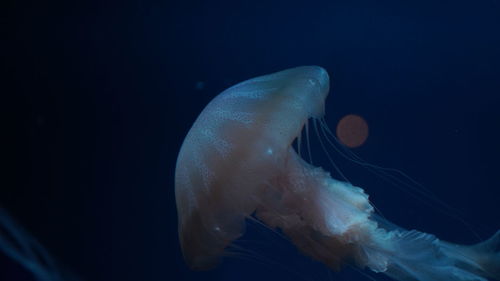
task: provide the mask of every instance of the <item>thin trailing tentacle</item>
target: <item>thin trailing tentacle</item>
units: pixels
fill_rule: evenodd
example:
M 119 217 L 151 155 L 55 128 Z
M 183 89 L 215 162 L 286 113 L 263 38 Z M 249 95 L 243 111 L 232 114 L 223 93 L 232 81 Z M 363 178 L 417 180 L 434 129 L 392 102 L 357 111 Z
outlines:
M 37 240 L 24 230 L 22 226 L 15 222 L 14 220 L 4 209 L 0 208 L 0 250 L 8 257 L 18 263 L 31 273 L 36 280 L 41 281 L 62 281 L 69 280 L 63 278 L 62 274 L 53 258 L 52 258 L 48 252 Z M 75 280 L 75 278 L 71 278 L 71 280 Z

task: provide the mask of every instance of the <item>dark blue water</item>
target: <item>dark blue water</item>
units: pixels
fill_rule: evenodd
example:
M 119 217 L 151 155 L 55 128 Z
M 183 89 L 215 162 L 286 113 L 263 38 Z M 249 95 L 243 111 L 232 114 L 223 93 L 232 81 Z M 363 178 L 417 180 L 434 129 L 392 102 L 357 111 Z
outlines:
M 336 158 L 351 182 L 364 188 L 375 204 L 387 218 L 404 227 L 432 233 L 443 239 L 459 243 L 474 243 L 491 235 L 500 227 L 500 163 L 500 2 L 494 0 L 460 1 L 124 1 L 38 1 L 9 3 L 5 13 L 4 74 L 2 86 L 2 140 L 2 158 L 5 166 L 0 187 L 0 203 L 66 267 L 86 280 L 343 280 L 370 280 L 350 267 L 339 273 L 329 273 L 326 268 L 304 257 L 285 241 L 255 225 L 250 226 L 243 245 L 266 258 L 226 258 L 217 269 L 209 272 L 191 272 L 183 262 L 178 241 L 173 179 L 176 156 L 185 135 L 199 113 L 210 100 L 227 87 L 245 79 L 300 65 L 319 65 L 327 69 L 332 79 L 332 91 L 326 103 L 326 119 L 332 129 L 344 114 L 353 113 L 363 116 L 368 122 L 370 135 L 366 143 L 353 151 L 371 163 L 399 169 L 432 190 L 435 196 L 455 208 L 468 227 L 446 212 L 441 205 L 409 194 L 376 178 L 361 167 Z M 0 260 L 0 280 L 28 280 L 23 270 L 2 256 Z M 316 145 L 313 152 L 325 169 L 332 169 Z M 378 280 L 386 280 L 383 276 L 367 273 Z

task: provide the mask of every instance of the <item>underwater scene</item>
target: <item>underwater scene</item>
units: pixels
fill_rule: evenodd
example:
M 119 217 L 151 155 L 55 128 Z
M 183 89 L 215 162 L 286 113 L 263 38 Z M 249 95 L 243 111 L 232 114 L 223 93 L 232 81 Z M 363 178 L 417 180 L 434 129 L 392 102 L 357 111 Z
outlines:
M 0 188 L 0 281 L 160 281 L 341 280 L 460 281 L 500 280 L 500 2 L 493 0 L 467 1 L 172 1 L 12 1 L 5 10 L 3 102 L 3 170 Z

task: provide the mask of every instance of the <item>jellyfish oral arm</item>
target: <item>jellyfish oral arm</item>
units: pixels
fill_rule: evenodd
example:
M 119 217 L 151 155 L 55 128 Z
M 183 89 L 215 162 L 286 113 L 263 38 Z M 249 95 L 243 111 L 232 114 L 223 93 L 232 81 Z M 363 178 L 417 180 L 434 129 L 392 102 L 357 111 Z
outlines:
M 321 261 L 334 269 L 339 269 L 345 262 L 353 262 L 360 267 L 367 267 L 376 272 L 383 273 L 397 280 L 485 280 L 500 277 L 500 231 L 488 240 L 477 245 L 465 246 L 442 241 L 433 235 L 413 230 L 408 231 L 400 229 L 389 230 L 380 226 L 377 220 L 373 219 L 373 208 L 368 200 L 368 196 L 361 188 L 331 178 L 329 174 L 320 168 L 315 168 L 302 160 L 291 148 L 286 166 L 286 176 L 280 176 L 283 180 L 274 182 L 284 195 L 281 199 L 266 203 L 273 207 L 257 213 L 259 218 L 270 225 L 282 229 L 303 252 L 313 258 Z M 300 220 L 293 217 L 294 213 Z

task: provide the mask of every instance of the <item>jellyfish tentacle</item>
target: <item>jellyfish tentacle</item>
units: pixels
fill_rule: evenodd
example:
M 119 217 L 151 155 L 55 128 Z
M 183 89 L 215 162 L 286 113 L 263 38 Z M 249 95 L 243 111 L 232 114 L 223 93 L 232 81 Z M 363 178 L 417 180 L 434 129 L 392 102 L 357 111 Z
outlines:
M 403 192 L 407 193 L 424 204 L 437 209 L 446 215 L 456 220 L 465 226 L 469 232 L 473 235 L 480 241 L 482 239 L 474 229 L 472 224 L 466 220 L 464 214 L 454 207 L 448 204 L 438 197 L 427 187 L 417 181 L 399 169 L 384 167 L 367 162 L 360 157 L 355 153 L 341 144 L 337 139 L 334 134 L 328 126 L 324 118 L 319 121 L 322 129 L 323 135 L 327 142 L 339 155 L 348 160 L 365 168 L 376 176 L 389 183 L 393 187 L 397 188 Z
M 67 275 L 63 280 L 62 272 L 58 268 L 55 262 L 44 247 L 33 237 L 23 229 L 23 227 L 14 221 L 14 220 L 5 210 L 0 208 L 0 249 L 5 255 L 21 265 L 34 275 L 32 276 L 40 281 L 58 281 L 69 280 Z M 71 280 L 77 280 L 77 278 L 72 275 Z

